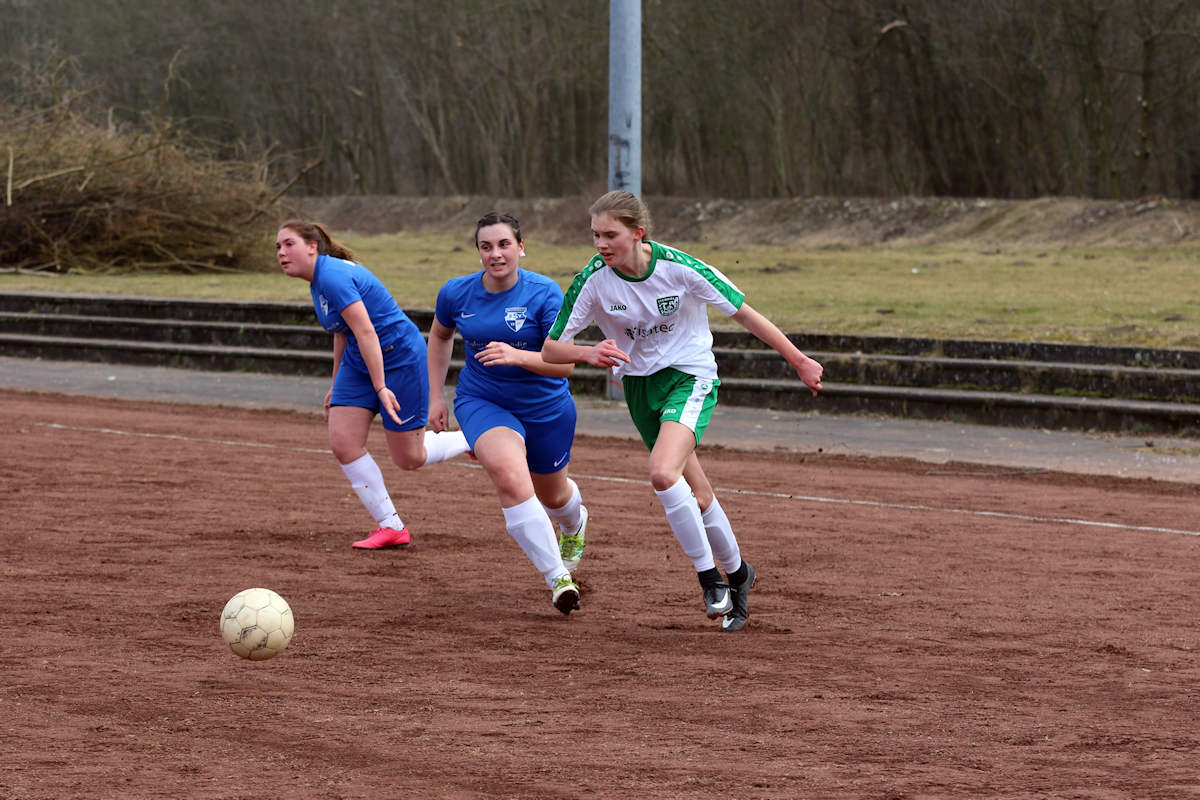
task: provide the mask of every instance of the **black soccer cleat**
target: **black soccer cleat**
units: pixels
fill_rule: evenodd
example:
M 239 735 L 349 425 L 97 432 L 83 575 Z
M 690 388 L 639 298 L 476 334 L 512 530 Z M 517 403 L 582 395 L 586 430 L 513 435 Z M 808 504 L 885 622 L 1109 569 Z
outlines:
M 756 573 L 752 566 L 745 562 L 746 576 L 744 580 L 739 583 L 730 585 L 730 593 L 732 597 L 732 610 L 722 619 L 722 632 L 733 632 L 743 629 L 749 617 L 748 604 L 748 595 L 750 590 L 756 582 Z
M 735 608 L 730 587 L 724 583 L 718 583 L 713 585 L 703 587 L 703 592 L 706 614 L 711 620 L 721 617 L 731 612 Z

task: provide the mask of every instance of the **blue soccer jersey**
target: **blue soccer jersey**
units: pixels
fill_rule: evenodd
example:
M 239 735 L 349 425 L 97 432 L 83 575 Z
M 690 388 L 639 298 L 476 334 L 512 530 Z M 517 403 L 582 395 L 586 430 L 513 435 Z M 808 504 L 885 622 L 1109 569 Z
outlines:
M 379 338 L 384 353 L 385 365 L 388 369 L 423 361 L 426 357 L 424 339 L 420 331 L 397 304 L 381 281 L 363 265 L 321 254 L 317 259 L 310 290 L 316 315 L 321 326 L 329 332 L 345 334 L 347 343 L 346 354 L 360 364 L 362 360 L 357 341 L 341 314 L 344 309 L 358 301 L 362 301 Z
M 483 397 L 522 418 L 535 419 L 552 409 L 558 409 L 563 398 L 570 394 L 567 378 L 542 376 L 517 366 L 483 366 L 474 356 L 492 341 L 504 342 L 517 349 L 539 352 L 547 334 L 557 315 L 563 296 L 560 287 L 548 277 L 519 268 L 517 284 L 506 291 L 494 294 L 487 291 L 482 284 L 483 270 L 452 279 L 439 290 L 435 311 L 438 322 L 449 329 L 458 329 L 464 341 L 466 363 L 457 380 L 456 397 Z

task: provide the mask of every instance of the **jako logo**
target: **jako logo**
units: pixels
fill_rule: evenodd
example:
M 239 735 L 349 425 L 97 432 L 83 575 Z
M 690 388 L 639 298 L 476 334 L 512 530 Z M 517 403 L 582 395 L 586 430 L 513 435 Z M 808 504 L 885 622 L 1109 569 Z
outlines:
M 627 310 L 627 306 L 624 304 L 614 304 L 610 306 L 610 311 L 623 311 Z

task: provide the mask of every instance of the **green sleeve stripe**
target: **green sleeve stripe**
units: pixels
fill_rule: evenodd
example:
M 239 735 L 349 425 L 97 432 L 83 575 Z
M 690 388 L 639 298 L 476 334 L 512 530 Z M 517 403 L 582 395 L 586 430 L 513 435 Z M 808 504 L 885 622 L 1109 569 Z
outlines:
M 596 254 L 583 270 L 576 275 L 564 296 L 564 300 L 553 325 L 549 332 L 547 337 L 558 341 L 571 315 L 576 301 L 588 279 L 599 270 L 607 266 L 602 257 Z
M 700 274 L 706 281 L 716 288 L 721 295 L 732 304 L 735 309 L 740 309 L 745 297 L 743 293 L 717 273 L 710 265 L 680 250 L 655 243 L 662 249 L 664 257 L 688 267 Z

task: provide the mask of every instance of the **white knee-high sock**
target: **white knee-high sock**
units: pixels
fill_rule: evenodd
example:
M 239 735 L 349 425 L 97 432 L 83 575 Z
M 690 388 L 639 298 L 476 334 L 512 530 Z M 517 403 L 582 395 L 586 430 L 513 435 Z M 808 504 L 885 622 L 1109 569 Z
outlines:
M 424 434 L 424 444 L 428 455 L 423 465 L 429 465 L 453 458 L 470 450 L 465 435 L 461 430 L 437 432 L 426 430 Z
M 715 496 L 707 509 L 703 510 L 701 516 L 707 538 L 716 561 L 721 565 L 727 574 L 736 571 L 741 565 L 740 549 L 726 514 Z
M 553 522 L 555 522 L 562 531 L 572 534 L 578 529 L 581 521 L 579 509 L 582 501 L 580 491 L 576 483 L 568 477 L 567 481 L 572 490 L 571 496 L 566 504 L 558 508 L 545 507 L 547 513 Z
M 684 478 L 680 477 L 676 483 L 666 490 L 662 491 L 656 490 L 656 494 L 664 507 L 668 523 L 685 553 L 692 561 L 697 571 L 701 572 L 715 567 L 713 555 L 703 524 L 699 507 L 690 487 Z
M 517 505 L 502 509 L 509 534 L 513 537 L 538 571 L 543 575 L 548 587 L 552 587 L 554 578 L 570 574 L 562 562 L 558 543 L 553 526 L 542 505 L 535 496 Z
M 342 469 L 354 490 L 367 510 L 380 526 L 399 530 L 403 528 L 403 523 L 397 514 L 394 505 L 386 488 L 381 471 L 370 454 L 365 454 L 351 463 L 341 465 Z

